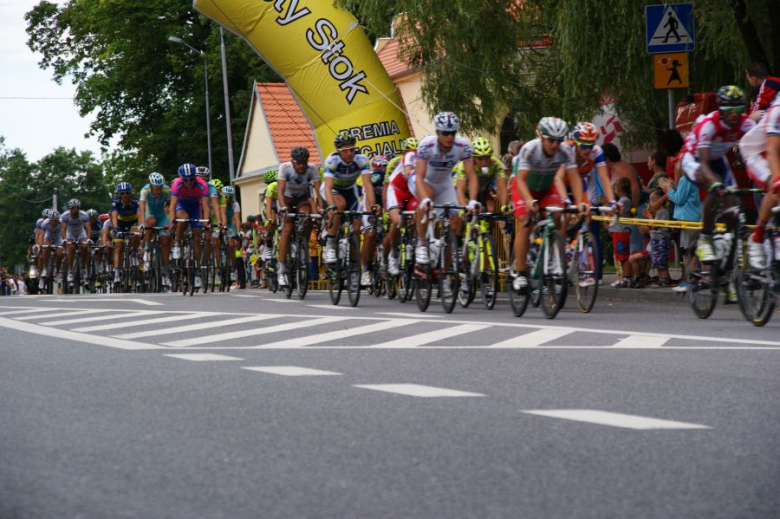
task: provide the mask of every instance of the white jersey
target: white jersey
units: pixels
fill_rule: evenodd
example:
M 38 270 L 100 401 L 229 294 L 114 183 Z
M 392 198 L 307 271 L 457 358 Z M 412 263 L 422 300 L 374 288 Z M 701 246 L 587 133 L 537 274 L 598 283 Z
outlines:
M 312 182 L 319 179 L 319 170 L 314 164 L 308 164 L 303 174 L 298 174 L 295 170 L 292 162 L 285 162 L 280 165 L 277 176 L 277 181 L 285 180 L 285 184 L 284 197 L 293 199 L 308 196 L 310 191 L 309 189 Z
M 739 143 L 739 147 L 742 157 L 746 159 L 753 156 L 766 153 L 767 147 L 767 136 L 780 136 L 780 98 L 776 98 L 755 127 L 742 137 Z
M 80 210 L 77 217 L 73 217 L 70 211 L 67 211 L 62 214 L 60 218 L 60 222 L 68 227 L 68 234 L 78 236 L 85 228 L 86 223 L 90 220 L 86 212 Z
M 429 184 L 437 185 L 452 184 L 452 169 L 461 161 L 465 161 L 473 159 L 469 141 L 462 137 L 456 136 L 453 146 L 448 152 L 443 153 L 440 149 L 437 135 L 432 135 L 426 137 L 419 142 L 415 159 L 422 159 L 427 161 L 427 166 L 424 181 Z
M 731 148 L 747 133 L 754 128 L 755 123 L 743 114 L 740 120 L 733 128 L 728 126 L 721 120 L 720 112 L 716 110 L 703 118 L 695 127 L 691 133 L 693 137 L 687 141 L 686 152 L 698 158 L 698 149 L 710 149 L 710 161 L 719 159 L 726 155 Z
M 61 238 L 61 231 L 62 227 L 59 219 L 47 219 L 42 222 L 41 226 L 41 230 L 45 233 L 44 239 L 48 241 L 56 241 Z
M 517 175 L 518 171 L 523 170 L 528 171 L 526 182 L 531 191 L 541 192 L 551 188 L 553 184 L 556 173 L 562 165 L 565 170 L 577 169 L 575 155 L 570 147 L 561 145 L 552 156 L 548 156 L 544 151 L 541 139 L 537 138 L 526 143 L 521 149 L 518 155 L 513 162 L 513 175 Z

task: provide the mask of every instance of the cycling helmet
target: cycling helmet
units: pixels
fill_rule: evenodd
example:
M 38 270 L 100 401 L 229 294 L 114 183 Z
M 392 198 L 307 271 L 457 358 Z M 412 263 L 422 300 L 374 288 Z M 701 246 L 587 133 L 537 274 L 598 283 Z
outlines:
M 231 197 L 235 195 L 235 188 L 231 186 L 226 186 L 222 187 L 221 192 L 222 194 L 228 197 Z
M 577 141 L 583 143 L 595 143 L 599 136 L 599 132 L 595 125 L 588 122 L 579 122 L 572 130 L 572 138 Z
M 307 163 L 310 156 L 308 149 L 306 147 L 298 146 L 292 148 L 290 152 L 291 159 L 296 162 L 301 163 Z
M 104 222 L 110 219 L 110 215 L 106 213 L 103 214 L 101 214 L 98 218 L 100 222 Z
M 75 199 L 70 199 L 67 203 L 67 205 L 68 209 L 81 206 L 81 204 L 80 200 L 73 198 Z
M 55 209 L 52 209 L 50 213 L 49 219 L 56 220 L 58 220 L 59 219 L 61 215 L 60 212 Z
M 153 173 L 149 175 L 149 182 L 151 186 L 162 186 L 165 184 L 165 180 L 163 176 L 159 173 L 157 172 L 153 172 Z
M 93 209 L 89 209 L 87 212 L 87 214 L 90 218 L 91 219 L 95 219 L 98 217 L 98 213 L 97 211 Z
M 442 112 L 435 115 L 433 122 L 436 130 L 439 131 L 457 131 L 459 127 L 460 122 L 458 116 L 451 112 Z
M 472 155 L 476 157 L 487 157 L 492 156 L 493 152 L 493 148 L 490 142 L 486 139 L 481 137 L 477 137 L 472 143 Z
M 210 169 L 207 167 L 203 166 L 199 166 L 195 168 L 196 170 L 196 175 L 203 178 L 209 178 L 210 174 Z
M 51 209 L 47 208 L 42 211 L 42 217 L 44 218 L 48 218 L 50 214 Z
M 193 178 L 196 174 L 196 166 L 192 164 L 187 163 L 181 165 L 178 169 L 178 176 L 184 179 Z
M 267 184 L 270 184 L 276 181 L 277 177 L 277 171 L 273 170 L 274 171 L 269 171 L 265 173 L 263 177 L 263 181 Z
M 335 137 L 334 142 L 335 148 L 339 149 L 350 146 L 354 147 L 356 143 L 355 137 L 350 134 L 346 132 L 341 132 Z
M 568 126 L 566 122 L 559 118 L 553 117 L 544 117 L 539 121 L 537 128 L 537 133 L 541 136 L 559 139 L 564 139 L 568 132 Z
M 717 93 L 717 103 L 719 107 L 731 107 L 744 106 L 745 102 L 745 94 L 739 87 L 732 85 L 720 87 Z
M 116 189 L 117 193 L 128 192 L 132 191 L 131 190 L 131 184 L 128 182 L 121 182 L 117 185 Z
M 371 165 L 371 169 L 385 169 L 389 161 L 387 157 L 383 155 L 376 155 L 372 158 Z
M 209 183 L 213 185 L 219 193 L 223 188 L 223 184 L 221 180 L 217 179 L 212 179 Z
M 402 151 L 413 151 L 417 149 L 418 145 L 418 141 L 415 137 L 411 137 L 401 142 L 401 145 Z

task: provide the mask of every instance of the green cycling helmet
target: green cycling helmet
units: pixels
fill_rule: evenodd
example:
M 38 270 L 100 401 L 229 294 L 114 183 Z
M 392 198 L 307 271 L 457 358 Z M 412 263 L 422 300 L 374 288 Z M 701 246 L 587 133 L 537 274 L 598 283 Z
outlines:
M 277 178 L 277 172 L 275 171 L 269 171 L 265 173 L 263 177 L 263 181 L 267 184 L 269 184 L 275 182 Z

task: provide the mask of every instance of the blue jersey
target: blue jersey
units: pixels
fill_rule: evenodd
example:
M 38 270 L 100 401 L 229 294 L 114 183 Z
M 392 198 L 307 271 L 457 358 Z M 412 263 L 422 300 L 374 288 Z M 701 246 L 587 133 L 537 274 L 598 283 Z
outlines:
M 341 158 L 338 152 L 333 152 L 327 158 L 324 164 L 324 178 L 330 177 L 333 178 L 333 186 L 338 189 L 345 189 L 350 188 L 356 184 L 357 180 L 361 175 L 370 173 L 370 158 L 362 154 L 356 154 L 353 161 L 349 164 L 345 163 Z
M 124 222 L 137 222 L 137 215 L 139 208 L 139 198 L 135 197 L 131 197 L 129 204 L 123 204 L 120 197 L 114 197 L 112 200 L 112 213 L 116 211 L 118 220 Z
M 140 201 L 146 202 L 146 213 L 144 216 L 152 215 L 159 220 L 166 217 L 165 207 L 170 199 L 171 193 L 171 188 L 167 184 L 162 186 L 162 190 L 159 197 L 155 196 L 150 185 L 148 184 L 142 188 L 140 195 Z

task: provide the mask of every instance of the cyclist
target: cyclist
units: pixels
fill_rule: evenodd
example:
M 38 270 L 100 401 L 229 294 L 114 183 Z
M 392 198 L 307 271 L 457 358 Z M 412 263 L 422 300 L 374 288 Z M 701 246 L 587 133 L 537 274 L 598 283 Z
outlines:
M 383 187 L 388 161 L 387 157 L 383 155 L 375 155 L 371 160 L 371 182 L 364 184 L 361 205 L 364 211 L 368 211 L 372 208 L 368 205 L 367 196 L 368 191 L 373 191 L 375 203 L 378 207 L 379 211 L 376 217 L 375 226 L 365 235 L 361 251 L 362 270 L 361 281 L 361 285 L 366 286 L 373 284 L 373 273 L 369 266 L 375 247 L 377 234 L 376 226 L 383 225 L 382 212 L 384 198 L 383 197 Z M 369 216 L 365 216 L 363 220 L 364 227 L 368 227 L 369 221 Z
M 210 215 L 209 210 L 209 188 L 206 182 L 196 175 L 196 167 L 192 164 L 182 164 L 178 169 L 178 176 L 171 185 L 171 199 L 169 205 L 169 219 L 172 227 L 176 219 L 208 220 Z M 196 258 L 202 258 L 202 249 L 200 239 L 202 224 L 198 221 L 191 221 L 190 225 L 192 229 L 195 255 Z M 180 222 L 176 226 L 175 241 L 172 251 L 173 259 L 181 259 L 181 240 L 187 222 Z M 203 283 L 197 275 L 194 280 L 194 287 L 200 287 Z
M 218 268 L 221 263 L 221 256 L 219 242 L 220 231 L 226 227 L 228 223 L 223 220 L 222 203 L 223 199 L 222 190 L 224 186 L 221 180 L 217 179 L 213 179 L 207 182 L 209 189 L 209 200 L 211 207 L 211 224 L 212 230 L 211 235 L 210 254 Z M 214 193 L 218 194 L 216 198 L 211 195 Z
M 741 154 L 746 164 L 749 176 L 759 186 L 766 191 L 760 206 L 755 230 L 748 242 L 748 257 L 750 265 L 754 268 L 761 269 L 766 267 L 765 252 L 763 246 L 765 227 L 770 220 L 772 208 L 777 205 L 780 192 L 780 97 L 776 97 L 756 127 L 748 132 L 741 140 L 739 145 Z M 775 243 L 775 256 L 780 250 L 780 244 Z
M 100 236 L 100 232 L 102 228 L 102 222 L 99 221 L 99 214 L 97 210 L 93 209 L 90 209 L 86 211 L 89 218 L 91 234 L 89 236 L 91 244 L 97 244 L 99 240 Z
M 324 163 L 324 181 L 320 188 L 320 193 L 327 204 L 326 208 L 329 218 L 329 224 L 327 228 L 327 238 L 323 256 L 323 260 L 328 265 L 336 262 L 336 236 L 342 219 L 334 211 L 357 211 L 359 207 L 358 187 L 356 183 L 358 178 L 362 178 L 364 185 L 370 184 L 370 159 L 366 155 L 357 153 L 356 138 L 344 131 L 335 136 L 334 143 L 336 150 L 327 157 Z M 366 190 L 366 202 L 372 209 L 376 203 L 373 190 Z M 353 222 L 353 230 L 358 236 L 361 229 L 361 220 L 356 218 Z
M 401 142 L 401 147 L 402 153 L 398 154 L 390 159 L 386 168 L 386 176 L 385 178 L 386 182 L 409 151 L 416 152 L 418 145 L 418 141 L 413 137 L 409 137 Z
M 43 243 L 44 230 L 42 225 L 45 220 L 49 218 L 52 209 L 47 208 L 41 211 L 43 212 L 41 218 L 37 219 L 32 237 L 31 238 L 28 248 L 28 255 L 30 255 L 32 259 L 31 263 L 33 264 L 37 272 L 41 272 L 44 268 L 42 255 L 40 254 L 40 247 Z M 31 277 L 35 277 L 32 274 Z
M 717 197 L 724 189 L 734 185 L 734 177 L 725 155 L 756 124 L 744 114 L 745 96 L 741 89 L 735 86 L 723 86 L 717 93 L 718 109 L 704 117 L 694 128 L 686 142 L 686 150 L 682 160 L 682 169 L 691 181 L 707 191 L 708 195 L 704 200 L 702 207 L 702 228 L 696 253 L 702 262 L 712 262 L 717 259 L 712 244 L 712 235 L 715 225 L 715 209 Z M 733 206 L 735 201 L 733 196 L 726 196 L 723 202 L 725 207 Z
M 474 168 L 470 144 L 467 139 L 456 135 L 460 122 L 458 116 L 451 112 L 441 112 L 435 116 L 433 121 L 436 131 L 436 135 L 427 136 L 419 142 L 416 156 L 414 182 L 410 185 L 416 198 L 420 200 L 417 217 L 418 245 L 415 251 L 415 259 L 418 264 L 427 265 L 430 261 L 426 233 L 429 222 L 423 223 L 423 218 L 432 205 L 455 205 L 458 201 L 456 192 L 452 179 L 452 169 L 463 160 L 469 196 L 468 210 L 474 210 L 479 205 L 476 200 L 478 193 L 478 183 Z M 453 230 L 459 231 L 457 215 L 449 214 Z M 452 287 L 445 285 L 441 288 L 447 293 Z M 438 210 L 440 217 L 444 210 Z
M 170 222 L 166 207 L 169 203 L 171 198 L 171 187 L 165 183 L 163 175 L 157 172 L 153 172 L 148 176 L 149 183 L 142 188 L 139 203 L 139 211 L 143 219 L 144 239 L 144 254 L 143 258 L 145 271 L 150 268 L 152 227 L 164 227 L 159 231 L 161 250 L 161 257 L 163 269 L 162 284 L 167 287 L 170 283 L 167 276 L 169 264 L 171 243 L 169 227 Z
M 577 206 L 581 208 L 583 197 L 582 184 L 577 173 L 576 161 L 571 149 L 561 145 L 569 132 L 567 122 L 555 117 L 543 117 L 537 125 L 537 138 L 526 143 L 521 149 L 514 162 L 512 197 L 516 222 L 516 233 L 514 245 L 515 261 L 512 285 L 513 290 L 521 292 L 529 288 L 526 270 L 526 258 L 529 246 L 530 230 L 526 225 L 530 213 L 536 213 L 540 207 L 572 203 L 567 198 L 564 178 L 568 178 Z M 555 215 L 557 224 L 560 224 L 559 215 Z
M 63 254 L 62 247 L 63 241 L 61 228 L 60 215 L 59 211 L 52 209 L 49 213 L 48 218 L 42 222 L 41 227 L 43 232 L 42 239 L 42 244 L 57 247 L 55 260 L 57 273 L 56 278 L 58 282 L 61 281 L 61 271 L 60 271 Z M 43 267 L 41 276 L 45 278 L 48 274 L 48 267 L 51 249 L 44 248 L 42 262 Z
M 277 226 L 278 190 L 277 171 L 270 171 L 265 174 L 268 178 L 267 183 L 267 187 L 263 195 L 263 200 L 264 210 L 261 214 L 264 219 L 265 232 L 263 241 L 264 247 L 262 256 L 264 261 L 270 261 L 273 257 L 273 240 L 276 232 Z
M 390 173 L 386 181 L 386 185 L 383 190 L 384 204 L 390 220 L 390 227 L 383 244 L 383 264 L 387 264 L 389 275 L 396 276 L 400 273 L 398 251 L 400 233 L 401 211 L 414 210 L 418 207 L 417 200 L 411 192 L 410 187 L 414 178 L 414 169 L 416 160 L 417 140 L 409 137 L 402 145 L 406 150 L 396 163 L 395 170 Z
M 290 239 L 293 229 L 293 221 L 285 217 L 288 211 L 310 214 L 316 211 L 316 207 L 311 197 L 311 185 L 318 191 L 320 187 L 318 167 L 309 163 L 310 153 L 306 147 L 298 146 L 290 150 L 291 161 L 283 163 L 279 166 L 277 178 L 277 205 L 282 215 L 282 227 L 279 245 L 279 255 L 283 260 L 287 257 Z M 279 286 L 287 286 L 289 283 L 286 272 L 287 266 L 285 261 L 280 261 L 278 269 Z M 311 220 L 306 220 L 304 227 L 305 242 L 308 247 L 312 224 Z
M 116 187 L 117 196 L 112 199 L 111 219 L 114 232 L 114 283 L 120 282 L 120 270 L 122 263 L 122 254 L 125 243 L 124 235 L 118 237 L 117 232 L 122 234 L 136 230 L 140 219 L 139 208 L 139 198 L 132 196 L 131 189 L 131 184 L 127 182 L 120 182 Z M 131 247 L 135 250 L 138 248 L 139 240 L 137 236 L 133 236 L 131 243 Z
M 472 155 L 474 163 L 474 170 L 478 180 L 478 193 L 477 200 L 490 212 L 497 211 L 495 205 L 492 194 L 496 192 L 498 196 L 499 206 L 502 210 L 506 206 L 508 198 L 504 164 L 493 155 L 493 148 L 489 140 L 478 136 L 471 144 Z M 465 206 L 467 181 L 464 162 L 460 162 L 453 171 L 456 182 L 459 204 Z
M 231 275 L 230 280 L 235 282 L 236 272 L 235 274 L 236 260 L 237 256 L 236 251 L 238 232 L 241 226 L 241 212 L 239 203 L 235 199 L 235 189 L 231 186 L 223 186 L 221 189 L 220 206 L 222 221 L 227 223 L 226 227 L 228 239 L 228 251 L 227 255 L 231 269 Z
M 223 225 L 221 221 L 221 215 L 219 209 L 219 203 L 220 191 L 223 186 L 220 180 L 215 179 L 211 179 L 211 173 L 209 168 L 205 166 L 198 166 L 196 169 L 196 175 L 206 183 L 209 189 L 208 196 L 208 202 L 210 206 L 210 213 L 212 216 L 212 221 L 215 222 L 216 226 Z
M 67 258 L 69 270 L 67 278 L 68 283 L 73 281 L 73 262 L 76 244 L 78 244 L 81 250 L 82 272 L 81 279 L 86 278 L 86 274 L 89 256 L 87 246 L 91 230 L 90 218 L 85 211 L 81 211 L 81 202 L 77 199 L 70 199 L 67 204 L 69 210 L 61 215 L 60 220 L 63 225 L 61 231 L 62 239 L 69 241 L 68 245 Z

